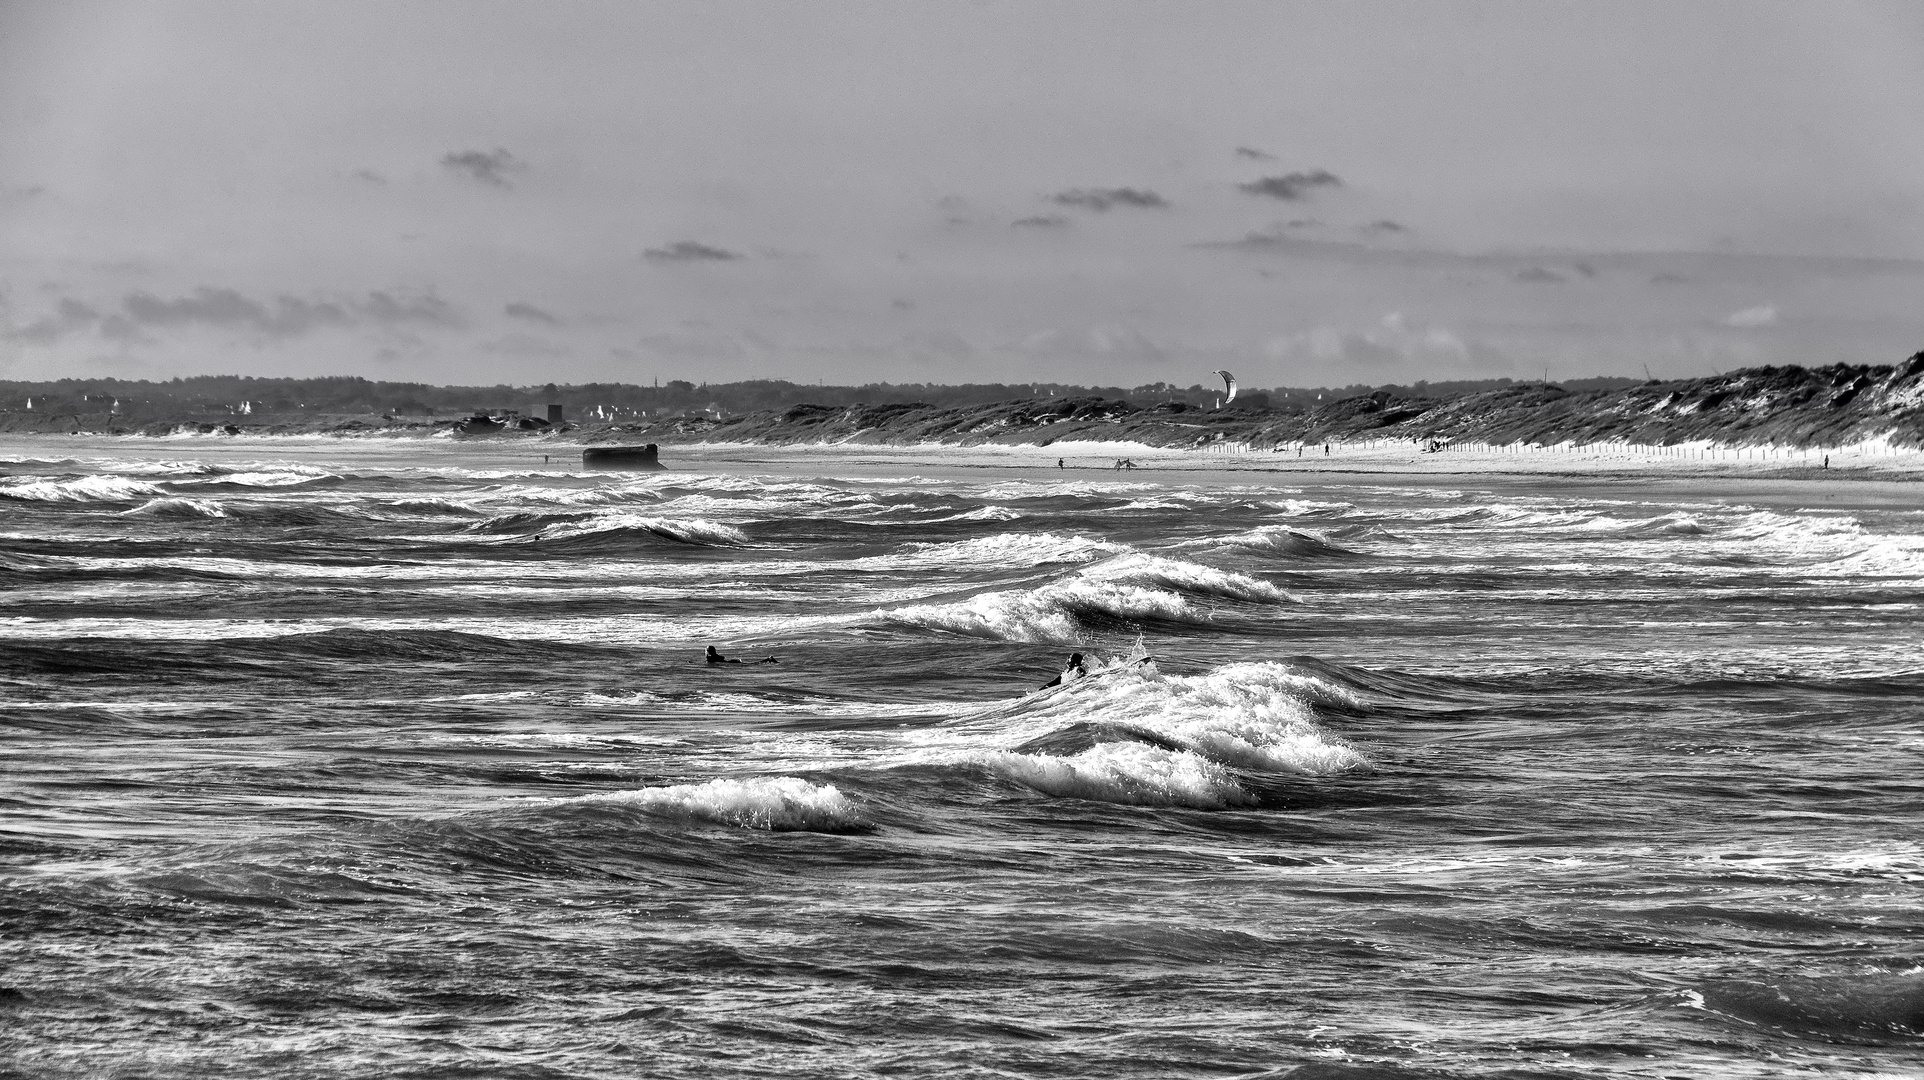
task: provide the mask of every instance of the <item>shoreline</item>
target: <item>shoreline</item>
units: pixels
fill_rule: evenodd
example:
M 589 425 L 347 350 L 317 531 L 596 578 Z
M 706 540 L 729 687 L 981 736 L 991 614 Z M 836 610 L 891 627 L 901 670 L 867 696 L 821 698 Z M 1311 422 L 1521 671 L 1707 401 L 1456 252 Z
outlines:
M 1403 441 L 1330 443 L 1330 453 L 1208 449 L 1174 449 L 1134 443 L 1063 440 L 1047 444 L 949 444 L 674 442 L 660 444 L 666 471 L 713 471 L 719 467 L 765 466 L 779 471 L 846 467 L 1008 470 L 1120 481 L 1178 474 L 1227 479 L 1236 477 L 1367 482 L 1391 477 L 1481 479 L 1521 482 L 1556 478 L 1608 483 L 1669 481 L 1880 482 L 1904 485 L 1924 480 L 1924 452 L 1878 444 L 1807 450 L 1697 446 L 1653 448 L 1615 446 L 1542 448 L 1462 446 L 1427 453 Z M 366 433 L 117 435 L 17 433 L 0 434 L 0 457 L 17 464 L 96 456 L 256 458 L 282 456 L 370 457 L 401 451 L 421 457 L 421 464 L 579 472 L 581 450 L 598 444 L 549 435 L 452 439 Z

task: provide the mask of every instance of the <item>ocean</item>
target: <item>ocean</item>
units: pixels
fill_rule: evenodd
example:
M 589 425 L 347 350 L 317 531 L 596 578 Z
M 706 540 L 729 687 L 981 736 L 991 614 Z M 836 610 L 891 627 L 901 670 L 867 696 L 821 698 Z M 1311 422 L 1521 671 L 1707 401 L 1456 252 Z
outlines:
M 670 448 L 675 472 L 581 475 L 565 448 L 363 440 L 208 439 L 16 441 L 0 454 L 0 1074 L 41 1077 L 1246 1077 L 1330 1078 L 1916 1076 L 1924 1071 L 1924 520 L 1913 484 L 1082 470 L 932 452 L 925 461 L 768 450 Z M 1089 673 L 1043 691 L 1077 651 Z

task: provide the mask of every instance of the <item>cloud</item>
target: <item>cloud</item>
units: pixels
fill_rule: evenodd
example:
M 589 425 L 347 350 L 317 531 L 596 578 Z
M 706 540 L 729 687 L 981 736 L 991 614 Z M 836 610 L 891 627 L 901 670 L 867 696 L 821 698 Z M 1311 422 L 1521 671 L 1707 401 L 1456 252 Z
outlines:
M 353 172 L 353 177 L 366 183 L 378 186 L 385 186 L 389 183 L 384 176 L 370 169 L 363 168 Z
M 58 307 L 60 318 L 68 323 L 85 323 L 96 322 L 101 318 L 100 314 L 88 305 L 71 297 L 62 299 Z
M 40 185 L 24 186 L 0 185 L 0 205 L 13 204 L 22 204 L 38 198 L 46 193 L 46 188 Z
M 445 154 L 439 163 L 445 167 L 468 176 L 477 181 L 494 186 L 506 188 L 511 186 L 507 178 L 508 174 L 524 170 L 527 166 L 514 157 L 509 151 L 498 147 L 492 152 L 473 150 Z
M 1764 305 L 1745 309 L 1732 313 L 1722 320 L 1725 326 L 1737 328 L 1756 328 L 1774 325 L 1778 320 L 1778 312 L 1776 306 Z
M 5 335 L 8 339 L 35 344 L 50 344 L 66 336 L 95 326 L 101 319 L 100 313 L 81 301 L 68 297 L 61 300 L 54 315 L 37 320 Z
M 533 358 L 560 358 L 572 355 L 574 351 L 564 345 L 516 332 L 481 343 L 478 347 L 481 351 L 497 355 Z
M 1272 339 L 1264 344 L 1264 351 L 1272 360 L 1287 361 L 1315 360 L 1327 364 L 1370 367 L 1389 365 L 1422 364 L 1421 371 L 1461 369 L 1477 362 L 1486 367 L 1509 366 L 1497 363 L 1501 358 L 1486 347 L 1473 346 L 1444 326 L 1413 326 L 1397 311 L 1386 315 L 1375 325 L 1356 332 L 1325 325 L 1300 333 Z
M 1238 185 L 1239 190 L 1252 195 L 1294 201 L 1306 198 L 1316 187 L 1342 187 L 1341 179 L 1326 170 L 1319 169 L 1308 172 L 1293 172 L 1285 175 L 1265 177 L 1255 181 Z
M 1513 276 L 1516 281 L 1529 284 L 1560 284 L 1568 280 L 1563 276 L 1546 268 L 1538 266 L 1533 266 L 1516 272 Z
M 1065 227 L 1071 224 L 1070 220 L 1066 217 L 1061 215 L 1039 215 L 1016 220 L 1011 223 L 1011 227 L 1024 228 L 1056 228 Z
M 1407 227 L 1395 221 L 1386 219 L 1381 219 L 1359 227 L 1357 231 L 1367 234 L 1391 234 L 1406 233 L 1410 231 Z
M 1168 359 L 1168 351 L 1139 330 L 1129 326 L 1109 325 L 1092 325 L 1083 327 L 1060 328 L 1032 335 L 1012 344 L 1008 349 L 1019 354 L 1044 359 L 1096 359 L 1111 362 L 1154 363 Z
M 381 324 L 424 324 L 456 327 L 463 322 L 455 307 L 431 294 L 399 297 L 380 291 L 371 292 L 361 301 L 312 300 L 280 294 L 269 304 L 249 298 L 232 289 L 202 287 L 187 295 L 167 300 L 146 292 L 127 294 L 122 303 L 126 321 L 132 327 L 172 327 L 198 325 L 258 331 L 278 337 L 299 336 L 321 328 L 344 327 L 366 322 Z M 107 324 L 115 316 L 102 320 L 102 333 L 114 331 Z
M 425 322 L 458 326 L 459 318 L 453 307 L 432 296 L 398 300 L 384 293 L 370 293 L 365 301 L 355 303 L 281 295 L 265 303 L 228 288 L 202 287 L 182 296 L 167 298 L 142 291 L 123 296 L 120 312 L 103 313 L 84 301 L 71 297 L 62 298 L 53 314 L 5 335 L 9 338 L 43 345 L 90 330 L 105 338 L 121 341 L 152 341 L 149 330 L 202 326 L 254 332 L 281 338 L 298 337 L 320 328 L 350 326 L 360 322 Z
M 1146 189 L 1126 188 L 1106 189 L 1071 189 L 1049 196 L 1050 201 L 1067 206 L 1078 206 L 1097 211 L 1106 211 L 1115 205 L 1136 208 L 1167 208 L 1170 204 L 1157 193 Z
M 1234 152 L 1236 156 L 1252 160 L 1265 161 L 1272 161 L 1277 160 L 1274 156 L 1259 149 L 1246 146 L 1238 146 Z
M 736 260 L 744 257 L 740 254 L 697 242 L 684 240 L 663 248 L 652 248 L 644 250 L 643 257 L 654 261 L 675 262 L 722 261 Z
M 684 333 L 666 333 L 645 335 L 636 342 L 644 355 L 657 358 L 705 361 L 725 361 L 745 359 L 750 352 L 736 336 L 699 327 Z
M 451 305 L 431 293 L 398 299 L 385 292 L 370 292 L 367 301 L 357 306 L 360 313 L 372 321 L 391 324 L 418 323 L 456 327 L 463 321 L 458 311 Z
M 504 307 L 504 314 L 509 317 L 552 325 L 560 325 L 561 320 L 552 314 L 535 306 L 521 302 L 511 302 Z
M 147 293 L 132 293 L 123 299 L 123 307 L 131 318 L 141 324 L 157 326 L 203 323 L 218 325 L 239 325 L 264 323 L 270 316 L 265 307 L 233 290 L 202 287 L 192 295 L 172 300 L 164 300 Z

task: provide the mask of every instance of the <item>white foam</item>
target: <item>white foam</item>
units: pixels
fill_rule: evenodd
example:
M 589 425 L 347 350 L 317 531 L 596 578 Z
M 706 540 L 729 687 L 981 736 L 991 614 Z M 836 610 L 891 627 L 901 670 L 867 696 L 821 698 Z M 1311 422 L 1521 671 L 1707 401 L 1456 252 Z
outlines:
M 613 792 L 544 801 L 555 803 L 596 803 L 634 806 L 652 813 L 720 823 L 745 828 L 787 831 L 843 831 L 868 827 L 868 822 L 836 786 L 813 784 L 794 776 L 749 778 L 745 780 L 718 779 L 699 784 L 678 785 Z

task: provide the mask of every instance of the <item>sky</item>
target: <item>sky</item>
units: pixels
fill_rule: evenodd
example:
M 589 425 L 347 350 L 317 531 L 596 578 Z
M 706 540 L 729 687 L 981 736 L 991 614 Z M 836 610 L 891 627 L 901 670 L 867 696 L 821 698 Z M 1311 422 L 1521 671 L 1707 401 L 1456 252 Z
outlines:
M 439 383 L 662 381 L 1198 383 L 1227 367 L 1247 386 L 1317 386 L 1491 377 L 1694 376 L 1756 364 L 1892 363 L 1924 347 L 1924 6 L 1908 3 L 1592 3 L 895 2 L 117 2 L 0 0 L 0 378 L 342 375 Z

